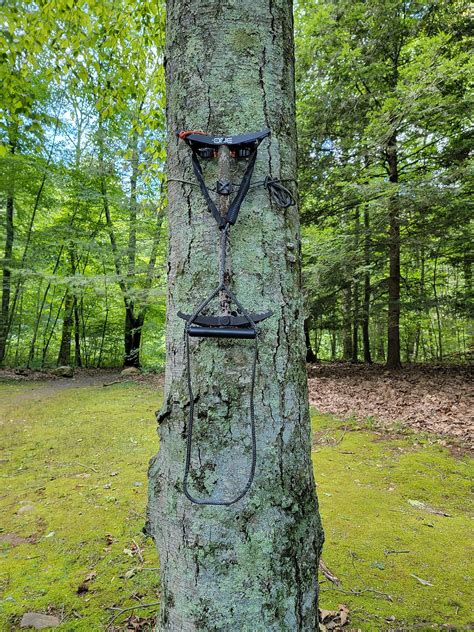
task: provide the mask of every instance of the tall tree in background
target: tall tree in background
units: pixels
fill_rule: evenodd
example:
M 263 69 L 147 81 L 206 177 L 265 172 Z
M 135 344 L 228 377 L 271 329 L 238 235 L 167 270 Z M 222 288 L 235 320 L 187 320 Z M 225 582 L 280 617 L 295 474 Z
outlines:
M 164 37 L 164 10 L 160 0 L 80 0 L 76 2 L 32 3 L 13 0 L 3 14 L 0 38 L 5 53 L 0 62 L 2 84 L 0 118 L 0 208 L 2 296 L 0 310 L 0 361 L 36 368 L 58 363 L 91 366 L 107 364 L 139 364 L 145 315 L 151 311 L 158 315 L 153 303 L 164 304 L 163 291 L 156 288 L 164 257 L 163 237 L 165 197 L 162 193 L 164 150 L 164 80 L 162 48 Z M 152 361 L 161 355 L 163 317 L 151 325 Z M 75 357 L 70 349 L 74 339 Z
M 355 255 L 351 273 L 347 274 L 347 250 L 340 251 L 341 273 L 336 284 L 340 287 L 342 311 L 357 324 L 360 310 L 348 299 L 350 290 L 358 289 L 364 276 L 365 359 L 371 359 L 367 349 L 367 333 L 370 302 L 385 303 L 387 330 L 387 367 L 399 368 L 401 359 L 400 327 L 404 326 L 406 357 L 410 357 L 411 318 L 403 312 L 416 303 L 412 298 L 419 281 L 412 282 L 401 268 L 412 269 L 412 256 L 423 243 L 430 256 L 434 279 L 430 301 L 425 301 L 423 311 L 433 307 L 438 334 L 438 357 L 442 354 L 440 281 L 435 260 L 453 264 L 454 239 L 460 245 L 459 230 L 467 221 L 469 163 L 466 148 L 471 132 L 468 118 L 470 57 L 465 23 L 468 18 L 468 3 L 464 0 L 449 2 L 398 0 L 351 1 L 347 0 L 301 0 L 298 4 L 300 69 L 299 74 L 302 163 L 301 177 L 306 221 L 330 226 L 339 237 L 344 232 L 348 238 L 360 234 L 360 217 L 364 214 L 364 239 L 349 249 Z M 445 243 L 437 245 L 440 224 L 445 232 Z M 344 219 L 354 209 L 352 226 Z M 334 291 L 334 281 L 331 277 L 328 291 Z M 451 222 L 449 229 L 444 221 L 448 216 Z M 448 155 L 458 157 L 450 162 Z M 328 253 L 320 251 L 322 259 Z
M 317 505 L 310 453 L 310 430 L 304 359 L 305 352 L 299 258 L 300 241 L 298 215 L 294 207 L 284 210 L 270 203 L 265 189 L 251 189 L 231 235 L 232 286 L 244 304 L 253 310 L 272 309 L 275 315 L 264 323 L 259 355 L 255 400 L 258 458 L 256 478 L 248 495 L 231 507 L 196 506 L 184 497 L 182 485 L 189 406 L 182 322 L 177 316 L 177 310 L 189 311 L 218 284 L 218 231 L 196 189 L 181 181 L 193 178 L 189 150 L 175 136 L 176 129 L 202 129 L 214 133 L 241 133 L 268 126 L 273 136 L 260 147 L 254 178 L 270 175 L 287 180 L 295 179 L 296 147 L 293 75 L 293 25 L 291 0 L 233 0 L 222 5 L 218 0 L 169 0 L 167 8 L 167 50 L 166 67 L 169 144 L 168 158 L 170 251 L 169 258 L 165 403 L 159 415 L 160 453 L 151 463 L 149 475 L 149 527 L 160 552 L 162 581 L 160 631 L 234 630 L 247 631 L 289 630 L 311 632 L 318 628 L 317 593 L 317 566 L 323 540 Z M 246 477 L 251 459 L 248 423 L 252 349 L 242 342 L 200 340 L 191 348 L 199 454 L 192 457 L 198 471 L 191 482 L 205 497 L 214 493 L 230 496 Z M 218 174 L 208 165 L 205 176 L 212 181 Z

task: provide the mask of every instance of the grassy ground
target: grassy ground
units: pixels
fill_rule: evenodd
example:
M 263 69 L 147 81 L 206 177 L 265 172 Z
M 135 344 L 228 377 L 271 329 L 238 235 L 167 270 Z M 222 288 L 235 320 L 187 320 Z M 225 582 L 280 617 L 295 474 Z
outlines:
M 0 553 L 1 559 L 0 587 L 3 594 L 0 604 L 0 630 L 16 630 L 21 613 L 29 610 L 64 614 L 67 620 L 57 629 L 93 632 L 104 629 L 114 612 L 106 608 L 157 602 L 158 574 L 155 569 L 158 563 L 153 543 L 141 535 L 146 497 L 146 468 L 149 459 L 157 449 L 154 414 L 162 394 L 148 387 L 129 383 L 104 388 L 100 385 L 82 388 L 58 388 L 56 383 L 20 383 L 0 385 L 1 434 L 0 443 L 4 447 L 0 468 L 2 473 Z M 36 543 L 10 544 L 6 534 L 33 538 Z M 152 610 L 138 610 L 137 614 L 151 614 Z M 145 562 L 139 559 L 137 544 Z
M 57 630 L 104 631 L 118 608 L 158 602 L 158 563 L 153 544 L 141 535 L 146 497 L 146 464 L 157 448 L 153 411 L 159 406 L 160 393 L 148 385 L 131 383 L 62 388 L 58 383 L 0 383 L 0 473 L 3 480 L 0 495 L 0 630 L 17 630 L 22 613 L 30 611 L 57 613 L 64 620 Z M 343 584 L 338 587 L 322 577 L 321 608 L 336 609 L 339 603 L 347 604 L 351 612 L 351 627 L 364 630 L 399 629 L 431 629 L 430 625 L 447 624 L 466 629 L 471 620 L 472 572 L 468 548 L 470 528 L 469 505 L 471 464 L 466 457 L 455 457 L 436 441 L 414 435 L 382 436 L 372 429 L 315 414 L 314 419 L 314 463 L 326 535 L 324 562 Z M 135 611 L 135 616 L 151 617 L 158 607 Z M 119 630 L 130 611 L 116 619 Z

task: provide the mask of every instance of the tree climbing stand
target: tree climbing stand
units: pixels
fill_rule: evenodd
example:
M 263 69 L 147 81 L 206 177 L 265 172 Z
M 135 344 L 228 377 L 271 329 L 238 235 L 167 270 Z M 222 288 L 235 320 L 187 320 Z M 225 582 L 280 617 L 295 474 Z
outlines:
M 230 228 L 236 223 L 241 206 L 250 188 L 261 186 L 267 189 L 273 202 L 284 208 L 294 204 L 293 198 L 290 192 L 280 181 L 269 176 L 263 180 L 251 183 L 259 146 L 262 141 L 270 135 L 270 129 L 264 129 L 258 132 L 234 136 L 226 135 L 211 136 L 199 131 L 180 131 L 177 136 L 190 146 L 193 171 L 209 211 L 215 220 L 220 231 L 219 283 L 215 290 L 196 307 L 192 314 L 178 312 L 178 316 L 186 321 L 185 330 L 185 342 L 186 364 L 189 398 L 189 414 L 183 492 L 191 502 L 201 505 L 232 505 L 244 497 L 251 487 L 254 478 L 256 466 L 256 440 L 254 398 L 255 383 L 258 354 L 258 339 L 259 331 L 257 325 L 272 315 L 272 311 L 257 313 L 248 311 L 240 302 L 226 282 L 226 257 Z M 253 339 L 254 345 L 250 391 L 250 423 L 252 447 L 252 457 L 249 477 L 245 486 L 240 493 L 230 500 L 222 500 L 210 498 L 196 498 L 189 492 L 188 481 L 191 468 L 194 416 L 194 398 L 191 375 L 190 337 L 212 338 Z M 219 177 L 215 188 L 209 188 L 206 184 L 201 161 L 211 161 L 219 158 L 223 151 L 229 151 L 229 158 L 247 163 L 241 182 L 237 186 L 226 177 Z M 219 298 L 222 313 L 216 315 L 208 315 L 204 311 L 215 298 Z M 226 198 L 227 202 L 219 209 L 210 192 L 217 194 L 220 200 Z M 231 202 L 230 196 L 236 191 Z

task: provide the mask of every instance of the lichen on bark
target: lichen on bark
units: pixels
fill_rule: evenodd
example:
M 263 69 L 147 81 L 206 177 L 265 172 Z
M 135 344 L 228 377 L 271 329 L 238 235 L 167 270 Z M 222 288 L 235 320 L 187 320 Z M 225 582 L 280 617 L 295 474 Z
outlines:
M 272 204 L 263 186 L 250 189 L 230 238 L 231 286 L 245 307 L 253 311 L 273 310 L 274 315 L 262 324 L 255 395 L 258 461 L 255 481 L 248 495 L 231 507 L 195 506 L 184 497 L 182 487 L 189 405 L 186 381 L 183 323 L 177 316 L 178 309 L 188 313 L 217 286 L 219 232 L 203 201 L 198 187 L 181 182 L 193 180 L 189 150 L 173 133 L 178 129 L 198 129 L 215 133 L 237 134 L 269 127 L 273 135 L 260 146 L 253 180 L 270 175 L 281 178 L 295 193 L 296 143 L 294 102 L 292 8 L 290 0 L 169 0 L 167 4 L 167 47 L 166 54 L 169 202 L 169 249 L 165 402 L 159 416 L 160 451 L 150 464 L 148 522 L 161 558 L 162 604 L 158 631 L 317 631 L 317 566 L 323 539 L 312 472 L 299 259 L 299 221 L 296 206 L 284 210 Z M 191 483 L 195 494 L 229 497 L 244 486 L 250 465 L 249 394 L 253 347 L 246 341 L 193 340 L 191 358 L 196 413 Z M 213 185 L 217 177 L 217 165 L 205 164 L 206 179 Z M 243 165 L 233 165 L 235 181 L 242 177 Z

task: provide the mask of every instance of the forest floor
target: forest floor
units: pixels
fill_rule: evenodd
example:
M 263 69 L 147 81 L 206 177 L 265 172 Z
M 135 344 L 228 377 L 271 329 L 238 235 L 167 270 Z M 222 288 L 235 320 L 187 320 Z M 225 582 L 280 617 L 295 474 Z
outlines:
M 41 380 L 4 374 L 0 389 L 0 474 L 3 483 L 0 495 L 0 631 L 17 630 L 25 612 L 47 613 L 58 618 L 60 631 L 151 630 L 159 600 L 159 566 L 153 542 L 142 534 L 146 497 L 146 464 L 158 448 L 154 415 L 162 395 L 162 378 L 142 375 L 135 381 L 125 380 L 116 372 L 81 372 L 73 379 Z M 328 623 L 332 616 L 324 611 L 349 610 L 349 621 L 344 630 L 424 630 L 452 626 L 452 630 L 472 629 L 472 584 L 474 572 L 468 550 L 472 521 L 472 461 L 459 442 L 459 433 L 443 428 L 441 435 L 407 429 L 408 413 L 398 401 L 392 419 L 382 405 L 380 421 L 355 415 L 357 397 L 370 404 L 371 390 L 343 401 L 336 394 L 354 392 L 360 378 L 337 367 L 328 378 L 329 367 L 311 367 L 310 388 L 313 397 L 322 397 L 323 388 L 335 398 L 331 404 L 342 419 L 318 411 L 313 413 L 313 457 L 326 539 L 323 555 L 325 572 L 321 577 L 321 607 Z M 370 379 L 380 393 L 400 388 L 375 371 Z M 413 403 L 425 395 L 436 396 L 439 383 L 431 375 Z M 454 379 L 445 389 L 448 402 L 452 389 L 466 394 L 464 381 Z M 410 389 L 402 384 L 408 379 L 399 375 L 397 379 L 411 400 Z M 429 410 L 429 424 L 439 409 L 438 403 Z
M 459 444 L 472 448 L 474 443 L 474 392 L 472 378 L 473 374 L 472 367 L 447 366 L 408 365 L 399 371 L 387 371 L 383 366 L 345 363 L 323 363 L 308 365 L 308 378 L 310 403 L 321 412 L 327 412 L 345 419 L 349 418 L 363 420 L 372 419 L 374 423 L 391 428 L 410 428 L 417 431 L 434 433 L 457 439 Z

